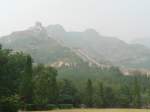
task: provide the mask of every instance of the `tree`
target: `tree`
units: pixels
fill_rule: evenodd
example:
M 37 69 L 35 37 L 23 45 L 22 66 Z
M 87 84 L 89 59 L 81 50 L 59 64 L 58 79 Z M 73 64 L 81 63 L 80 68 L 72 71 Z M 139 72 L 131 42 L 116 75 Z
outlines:
M 105 106 L 110 107 L 112 107 L 116 105 L 117 100 L 116 100 L 114 92 L 112 88 L 108 86 L 109 87 L 105 87 L 104 92 L 105 96 L 104 94 L 105 98 Z
M 17 53 L 19 52 L 12 53 L 12 51 L 7 49 L 0 49 L 0 97 L 1 95 L 8 96 L 9 96 L 13 94 L 17 94 L 15 93 L 19 91 L 18 90 L 19 86 L 18 86 L 20 83 L 20 75 L 21 77 L 23 70 L 24 72 L 25 64 L 25 58 L 26 58 L 24 54 L 22 53 Z
M 77 90 L 73 84 L 70 80 L 64 79 L 61 83 L 60 87 L 59 90 L 60 88 L 59 95 L 59 100 L 60 98 L 59 103 L 70 104 L 75 104 L 75 103 L 77 99 L 77 93 L 76 95 L 77 91 Z
M 99 86 L 96 99 L 97 101 L 97 106 L 100 107 L 105 107 L 105 100 L 104 91 L 104 87 L 102 81 L 101 83 L 100 81 Z
M 88 79 L 85 90 L 85 103 L 88 107 L 92 107 L 93 106 L 93 102 L 94 90 L 92 82 L 90 79 Z
M 141 90 L 139 82 L 137 78 L 137 77 L 134 78 L 133 91 L 133 106 L 139 108 L 141 107 Z
M 132 96 L 131 89 L 126 85 L 122 85 L 119 91 L 119 97 L 118 95 L 119 99 L 118 104 L 119 105 L 122 107 L 130 107 L 132 100 Z
M 50 103 L 56 104 L 57 102 L 58 96 L 58 94 L 59 96 L 58 91 L 57 78 L 58 74 L 56 69 L 52 67 L 48 67 L 48 69 L 47 67 L 49 75 L 51 75 L 51 79 L 50 86 L 51 92 L 49 96 L 50 96 L 49 100 L 49 104 Z
M 34 103 L 38 104 L 45 105 L 49 103 L 56 103 L 57 101 L 58 92 L 57 85 L 56 76 L 57 78 L 57 72 L 54 68 L 50 67 L 46 67 L 39 65 L 41 66 L 36 67 L 41 69 L 39 70 L 41 71 L 37 71 L 33 74 L 35 74 L 34 77 L 33 81 L 34 83 Z
M 32 75 L 32 59 L 30 55 L 27 55 L 26 57 L 25 68 L 24 73 L 23 71 L 22 78 L 20 84 L 20 94 L 22 98 L 25 103 L 32 103 L 33 90 Z
M 16 94 L 18 94 L 18 90 L 20 82 L 20 77 L 25 69 L 25 62 L 26 62 L 25 58 L 26 56 L 22 53 L 16 52 L 12 52 L 12 50 L 4 49 L 0 48 L 0 111 L 5 112 L 17 112 L 20 107 L 21 102 L 20 101 L 20 96 Z

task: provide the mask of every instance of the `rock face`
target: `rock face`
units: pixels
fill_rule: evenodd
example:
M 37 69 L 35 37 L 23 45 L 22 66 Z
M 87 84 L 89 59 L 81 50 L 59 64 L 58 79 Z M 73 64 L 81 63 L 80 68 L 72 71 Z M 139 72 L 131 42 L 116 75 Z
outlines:
M 42 26 L 41 22 L 37 22 L 34 26 L 29 28 L 29 29 L 22 31 L 13 32 L 12 34 L 0 38 L 0 42 L 4 47 L 26 52 L 31 54 L 35 61 L 35 62 L 48 64 L 58 66 L 75 66 L 78 64 L 76 63 L 88 62 L 90 66 L 95 65 L 97 66 L 108 67 L 112 65 L 131 68 L 150 68 L 150 49 L 141 45 L 137 44 L 128 44 L 123 41 L 113 37 L 108 37 L 100 35 L 98 32 L 93 29 L 88 29 L 82 32 L 69 32 L 64 29 L 61 25 L 50 25 L 46 27 Z

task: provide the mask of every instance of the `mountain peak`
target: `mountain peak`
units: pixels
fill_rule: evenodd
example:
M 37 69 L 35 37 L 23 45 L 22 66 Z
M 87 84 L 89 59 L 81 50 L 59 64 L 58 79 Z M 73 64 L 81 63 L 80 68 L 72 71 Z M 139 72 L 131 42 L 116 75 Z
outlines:
M 45 29 L 44 28 L 41 22 L 37 21 L 34 26 L 34 29 L 41 30 Z
M 34 23 L 36 24 L 34 26 L 29 28 L 30 30 L 41 31 L 44 29 L 45 29 L 42 24 L 42 23 L 38 21 Z
M 37 21 L 35 24 L 35 27 L 39 28 L 43 27 L 41 22 Z
M 88 29 L 87 29 L 83 32 L 86 33 L 88 35 L 95 36 L 99 36 L 99 33 L 94 29 L 90 28 Z
M 66 32 L 62 25 L 58 24 L 53 24 L 55 25 L 51 25 L 47 26 L 47 29 L 53 31 L 62 32 Z

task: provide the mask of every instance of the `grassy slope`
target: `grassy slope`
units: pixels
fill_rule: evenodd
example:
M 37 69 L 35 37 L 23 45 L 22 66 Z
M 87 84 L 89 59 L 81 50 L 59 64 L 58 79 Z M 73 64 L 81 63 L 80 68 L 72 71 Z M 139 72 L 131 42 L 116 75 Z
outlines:
M 72 109 L 70 110 L 60 110 L 46 111 L 35 111 L 38 112 L 150 112 L 150 109 Z

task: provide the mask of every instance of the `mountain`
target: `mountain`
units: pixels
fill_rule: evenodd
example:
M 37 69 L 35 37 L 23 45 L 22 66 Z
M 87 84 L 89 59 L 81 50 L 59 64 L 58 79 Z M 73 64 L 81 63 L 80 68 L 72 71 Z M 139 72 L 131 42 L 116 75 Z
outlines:
M 28 30 L 14 32 L 9 35 L 0 38 L 0 42 L 4 47 L 5 48 L 9 48 L 13 49 L 17 51 L 22 51 L 31 54 L 31 55 L 34 59 L 35 63 L 42 63 L 53 66 L 57 67 L 66 66 L 75 66 L 80 63 L 88 62 L 87 64 L 90 66 L 97 65 L 95 66 L 106 67 L 117 66 L 121 67 L 132 68 L 150 68 L 150 49 L 139 44 L 128 44 L 123 41 L 113 37 L 109 37 L 100 35 L 98 32 L 93 29 L 88 29 L 82 32 L 69 32 L 64 29 L 61 25 L 50 25 L 46 27 L 43 27 L 41 23 L 37 22 L 34 26 L 27 29 Z
M 45 64 L 59 67 L 64 65 L 67 66 L 73 66 L 77 63 L 79 63 L 83 61 L 83 60 L 72 51 L 68 48 L 61 45 L 55 40 L 52 38 L 48 36 L 47 32 L 41 23 L 37 22 L 35 26 L 23 31 L 21 31 L 13 32 L 12 34 L 5 36 L 0 39 L 0 43 L 2 43 L 3 47 L 13 49 L 17 51 L 23 51 L 23 52 L 31 54 L 31 55 L 34 59 L 34 62 L 37 63 L 43 63 Z
M 150 48 L 150 43 L 149 45 L 150 42 L 150 38 L 146 37 L 148 38 L 140 38 L 132 40 L 132 42 L 130 43 L 134 43 L 143 45 L 149 48 Z
M 101 35 L 93 29 L 88 29 L 82 32 L 68 32 L 60 25 L 50 25 L 46 28 L 49 35 L 50 36 L 55 39 L 59 41 L 59 43 L 68 47 L 72 49 L 76 49 L 77 52 L 82 52 L 82 53 L 87 55 L 96 61 L 96 62 L 104 64 L 109 64 L 117 66 L 133 68 L 150 68 L 150 49 L 139 44 L 128 44 L 123 41 L 118 39 L 119 38 L 109 37 L 103 36 Z

